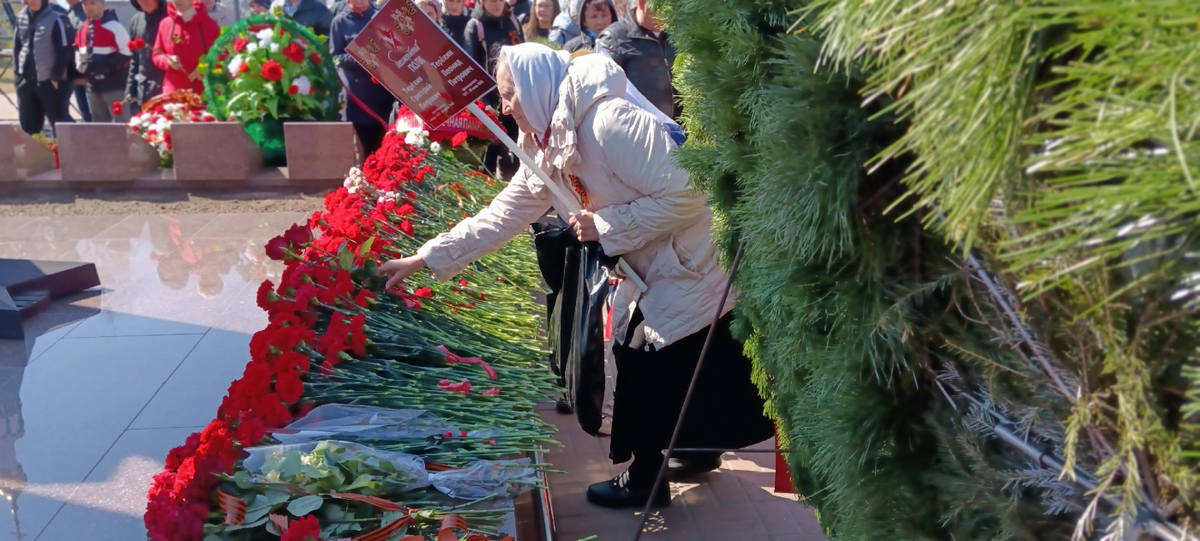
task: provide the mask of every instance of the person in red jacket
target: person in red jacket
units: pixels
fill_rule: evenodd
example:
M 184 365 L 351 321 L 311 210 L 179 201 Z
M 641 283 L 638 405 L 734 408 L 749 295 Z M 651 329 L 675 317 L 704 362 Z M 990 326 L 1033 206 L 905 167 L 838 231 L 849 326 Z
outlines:
M 163 84 L 163 94 L 169 94 L 180 89 L 189 89 L 198 94 L 203 92 L 202 74 L 197 71 L 198 64 L 220 33 L 219 25 L 209 16 L 202 0 L 171 0 L 167 7 L 167 17 L 160 22 L 152 54 L 153 63 L 165 72 Z

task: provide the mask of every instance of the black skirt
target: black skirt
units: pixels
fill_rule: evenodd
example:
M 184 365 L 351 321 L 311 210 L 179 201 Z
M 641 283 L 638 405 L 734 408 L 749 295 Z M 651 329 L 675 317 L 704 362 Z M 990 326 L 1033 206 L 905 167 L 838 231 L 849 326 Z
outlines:
M 617 344 L 613 345 L 617 368 L 610 457 L 617 464 L 636 456 L 656 461 L 669 442 L 709 329 L 702 330 L 656 351 L 646 351 Z M 701 373 L 677 446 L 733 449 L 746 447 L 771 438 L 774 433 L 774 423 L 764 415 L 764 401 L 751 379 L 752 363 L 743 353 L 743 345 L 731 335 L 732 312 L 720 320 Z M 642 319 L 640 311 L 634 312 L 625 344 L 629 344 L 634 330 L 640 326 Z

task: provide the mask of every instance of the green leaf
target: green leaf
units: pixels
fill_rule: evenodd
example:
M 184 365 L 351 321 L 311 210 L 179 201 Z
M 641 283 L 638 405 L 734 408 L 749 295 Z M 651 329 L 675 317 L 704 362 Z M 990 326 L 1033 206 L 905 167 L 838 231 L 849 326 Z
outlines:
M 395 511 L 386 511 L 382 513 L 381 523 L 381 527 L 386 526 L 403 518 L 408 515 L 406 513 Z
M 376 236 L 372 236 L 366 240 L 361 246 L 359 253 L 362 254 L 368 253 L 373 245 L 374 241 L 376 240 Z
M 302 463 L 300 451 L 293 451 L 288 453 L 285 458 L 278 467 L 278 474 L 281 479 L 290 479 L 295 477 L 301 470 Z
M 288 501 L 292 496 L 292 494 L 286 491 L 269 488 L 262 494 L 268 499 L 272 505 L 280 504 Z
M 339 267 L 344 270 L 350 270 L 353 266 L 355 255 L 352 251 L 347 250 L 340 253 L 339 256 Z
M 323 498 L 319 495 L 308 495 L 292 501 L 288 504 L 287 508 L 288 512 L 297 517 L 302 517 L 320 509 L 324 502 Z
M 271 510 L 273 505 L 269 499 L 261 494 L 256 495 L 252 504 L 248 505 L 245 514 L 244 519 L 246 523 L 258 521 L 260 518 L 265 520 L 267 515 Z
M 272 117 L 278 117 L 278 98 L 273 96 L 267 99 L 265 104 Z
M 233 526 L 226 528 L 226 531 L 234 531 L 255 528 L 263 525 L 268 522 L 268 516 L 264 515 L 251 522 L 250 520 L 241 525 Z
M 345 492 L 353 492 L 355 489 L 367 487 L 371 487 L 372 485 L 373 476 L 369 474 L 361 474 L 350 484 L 342 488 L 340 491 Z

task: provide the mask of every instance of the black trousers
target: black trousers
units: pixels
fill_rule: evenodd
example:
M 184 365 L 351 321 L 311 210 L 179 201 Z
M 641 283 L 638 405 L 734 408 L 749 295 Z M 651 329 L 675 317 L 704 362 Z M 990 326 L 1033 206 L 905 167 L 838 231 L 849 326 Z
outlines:
M 653 476 L 663 459 L 662 451 L 667 448 L 708 332 L 708 327 L 659 350 L 647 351 L 638 346 L 637 334 L 640 330 L 642 317 L 640 310 L 634 312 L 624 345 L 613 344 L 618 374 L 615 395 L 610 457 L 616 464 L 634 458 L 635 477 L 643 471 Z M 751 378 L 752 363 L 743 352 L 743 345 L 731 335 L 732 314 L 728 314 L 720 320 L 701 373 L 678 443 L 679 447 L 742 448 L 772 438 L 775 424 L 763 414 L 764 402 Z
M 39 133 L 44 129 L 46 119 L 49 120 L 52 127 L 59 122 L 70 122 L 71 119 L 67 111 L 67 101 L 63 95 L 70 96 L 69 92 L 62 92 L 48 81 L 33 81 L 22 78 L 17 81 L 15 90 L 18 98 L 18 109 L 19 123 L 22 130 L 31 135 Z
M 353 124 L 354 129 L 363 148 L 364 154 L 364 158 L 369 156 L 381 148 L 383 140 L 387 132 L 387 127 L 373 120 L 371 123 L 361 124 Z
M 494 143 L 488 147 L 485 156 L 485 166 L 494 174 L 507 181 L 513 177 L 520 165 L 519 159 L 502 143 Z M 499 115 L 499 124 L 512 139 L 517 140 L 519 129 L 514 119 L 509 115 Z

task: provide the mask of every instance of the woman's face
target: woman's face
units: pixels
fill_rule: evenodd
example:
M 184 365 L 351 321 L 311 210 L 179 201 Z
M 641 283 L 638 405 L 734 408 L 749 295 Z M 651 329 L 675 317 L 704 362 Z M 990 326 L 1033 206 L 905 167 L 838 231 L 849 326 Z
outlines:
M 369 5 L 369 0 L 347 0 L 347 6 L 355 13 L 363 13 L 368 9 Z
M 505 5 L 505 0 L 482 0 L 484 9 L 490 16 L 497 17 L 503 15 Z
M 268 11 L 267 7 L 263 6 L 260 4 L 252 2 L 249 6 L 250 12 L 255 15 L 264 14 Z
M 539 24 L 539 28 L 549 28 L 552 26 L 554 13 L 553 14 L 554 5 L 557 0 L 537 0 L 535 11 Z
M 443 5 L 445 10 L 448 15 L 456 16 L 461 15 L 465 7 L 465 0 L 444 0 Z
M 584 20 L 586 28 L 593 33 L 599 33 L 608 27 L 612 22 L 612 16 L 608 3 L 601 0 L 597 0 L 588 4 L 584 13 Z
M 426 4 L 422 4 L 421 8 L 430 19 L 434 21 L 438 21 L 440 17 L 436 10 L 432 5 Z
M 497 85 L 501 100 L 501 113 L 512 117 L 522 132 L 537 135 L 537 131 L 527 120 L 516 97 L 515 82 L 511 73 L 511 69 L 503 62 L 497 70 Z

